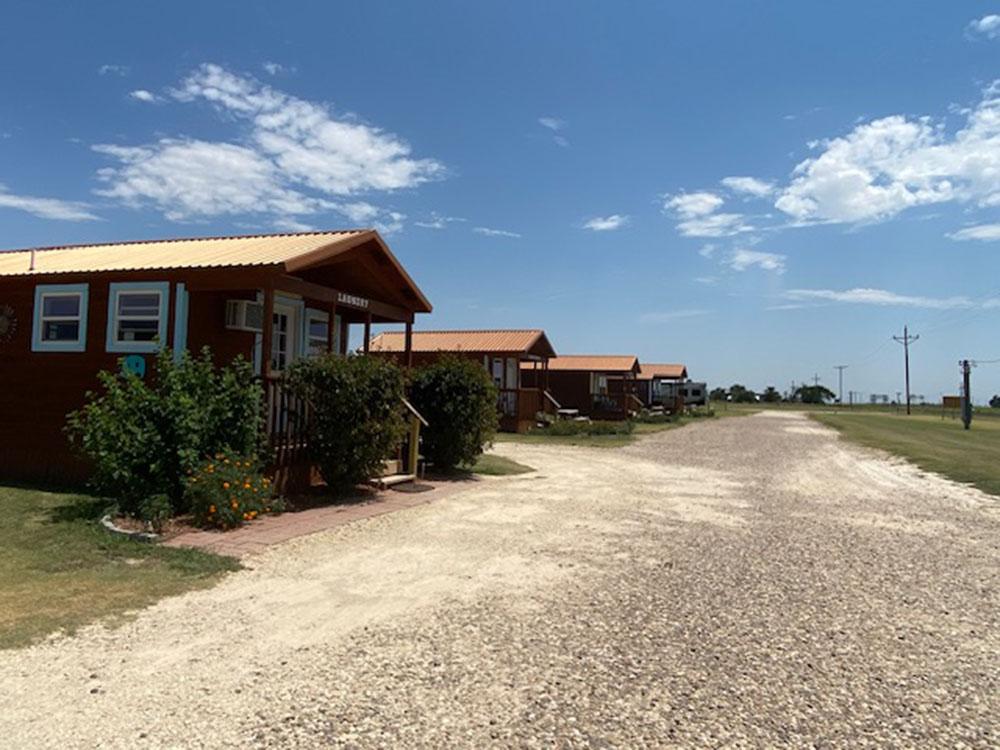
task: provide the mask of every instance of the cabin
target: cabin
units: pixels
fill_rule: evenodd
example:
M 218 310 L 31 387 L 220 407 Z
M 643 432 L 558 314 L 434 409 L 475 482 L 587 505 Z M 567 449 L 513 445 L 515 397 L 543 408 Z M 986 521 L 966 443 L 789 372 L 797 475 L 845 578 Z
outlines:
M 451 330 L 421 331 L 413 334 L 410 349 L 410 356 L 415 366 L 430 363 L 446 354 L 464 357 L 481 363 L 490 374 L 499 391 L 498 410 L 501 430 L 511 432 L 525 432 L 535 424 L 539 412 L 556 410 L 556 402 L 546 394 L 545 386 L 548 363 L 555 352 L 544 331 L 539 329 L 521 330 L 501 330 Z M 406 344 L 403 334 L 397 331 L 381 332 L 369 342 L 368 349 L 371 353 L 392 356 L 399 359 L 405 356 Z M 523 383 L 522 368 L 539 374 L 528 388 Z
M 595 419 L 622 420 L 646 406 L 636 394 L 636 379 L 641 369 L 637 357 L 630 355 L 562 355 L 549 360 L 547 371 L 544 375 L 547 379 L 547 390 L 559 405 L 564 414 L 575 413 Z M 543 374 L 522 365 L 522 381 L 526 387 L 537 387 Z
M 647 408 L 663 407 L 670 411 L 676 408 L 675 400 L 669 391 L 668 386 L 685 380 L 688 376 L 686 366 L 682 364 L 658 364 L 640 363 L 640 369 L 636 384 L 638 397 L 643 401 Z
M 274 457 L 275 484 L 284 490 L 307 484 L 312 473 L 305 459 L 305 410 L 283 388 L 282 373 L 295 359 L 333 352 L 346 355 L 352 327 L 361 327 L 366 341 L 374 324 L 402 324 L 403 363 L 409 363 L 414 315 L 432 311 L 430 303 L 375 230 L 361 229 L 291 234 L 199 238 L 37 248 L 0 252 L 0 412 L 4 431 L 0 444 L 0 479 L 80 481 L 87 469 L 72 453 L 63 434 L 66 414 L 82 406 L 85 392 L 97 387 L 96 373 L 123 365 L 140 375 L 151 369 L 152 360 L 163 347 L 179 352 L 210 347 L 217 363 L 227 362 L 240 355 L 251 361 L 264 386 L 266 426 Z

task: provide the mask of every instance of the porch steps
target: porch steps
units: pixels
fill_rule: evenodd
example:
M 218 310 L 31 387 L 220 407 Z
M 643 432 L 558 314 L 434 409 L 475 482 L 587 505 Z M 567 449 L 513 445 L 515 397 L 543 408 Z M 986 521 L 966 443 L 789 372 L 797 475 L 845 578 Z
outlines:
M 386 489 L 396 485 L 415 481 L 417 476 L 413 474 L 395 473 L 373 479 L 369 482 L 380 489 Z

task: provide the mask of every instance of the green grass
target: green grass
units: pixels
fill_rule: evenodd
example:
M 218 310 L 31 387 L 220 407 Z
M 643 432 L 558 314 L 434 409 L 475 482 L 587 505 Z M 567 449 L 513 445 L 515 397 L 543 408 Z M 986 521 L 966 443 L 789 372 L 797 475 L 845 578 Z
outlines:
M 498 476 L 518 475 L 535 471 L 534 468 L 517 462 L 505 457 L 493 454 L 485 454 L 478 457 L 477 461 L 471 468 L 472 473 L 481 475 Z
M 551 435 L 541 431 L 537 431 L 525 434 L 515 433 L 499 433 L 496 438 L 496 442 L 510 442 L 543 445 L 558 445 L 586 447 L 618 448 L 632 443 L 635 439 L 634 435 Z
M 214 583 L 223 573 L 240 567 L 235 559 L 198 551 L 166 548 L 113 536 L 97 523 L 104 504 L 90 497 L 0 486 L 0 625 L 0 648 L 20 647 L 61 629 L 69 633 L 84 624 L 145 607 L 161 598 Z
M 965 431 L 960 420 L 925 414 L 903 415 L 870 412 L 866 413 L 812 413 L 812 418 L 839 431 L 846 439 L 871 447 L 880 448 L 908 459 L 923 469 L 935 472 L 959 482 L 971 484 L 988 493 L 1000 496 L 1000 420 L 988 417 L 974 419 L 971 431 Z
M 642 436 L 682 427 L 688 424 L 704 421 L 713 417 L 682 417 L 676 421 L 666 422 L 633 422 L 632 433 L 622 434 L 577 434 L 573 435 L 553 434 L 541 429 L 524 434 L 512 433 L 499 433 L 495 439 L 499 442 L 511 442 L 544 445 L 561 445 L 581 447 L 619 448 L 633 443 Z M 734 411 L 731 416 L 737 416 Z

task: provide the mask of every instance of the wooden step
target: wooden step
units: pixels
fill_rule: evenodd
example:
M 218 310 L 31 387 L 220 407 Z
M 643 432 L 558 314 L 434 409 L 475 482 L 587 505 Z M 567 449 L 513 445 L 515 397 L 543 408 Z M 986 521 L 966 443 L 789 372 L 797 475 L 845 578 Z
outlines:
M 416 475 L 410 474 L 397 473 L 384 476 L 370 480 L 370 483 L 380 489 L 386 489 L 396 485 L 416 481 Z

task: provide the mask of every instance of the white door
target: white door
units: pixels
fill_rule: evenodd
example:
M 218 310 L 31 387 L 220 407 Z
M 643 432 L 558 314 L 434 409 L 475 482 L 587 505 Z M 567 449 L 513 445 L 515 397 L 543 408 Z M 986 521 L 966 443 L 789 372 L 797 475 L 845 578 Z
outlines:
M 298 354 L 298 330 L 297 309 L 291 306 L 275 304 L 273 317 L 272 340 L 272 357 L 271 368 L 273 372 L 279 373 L 285 370 L 288 365 L 295 360 Z

